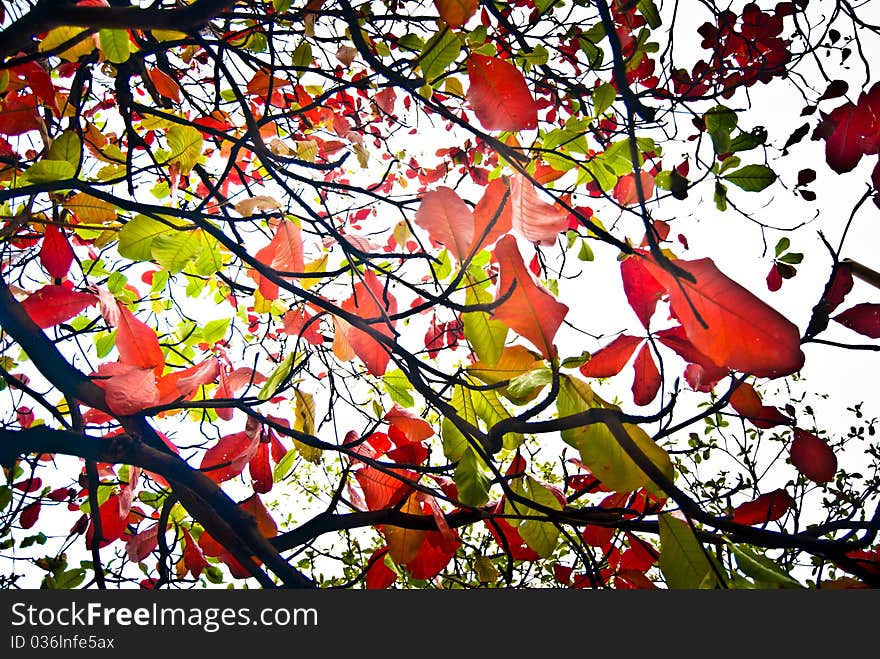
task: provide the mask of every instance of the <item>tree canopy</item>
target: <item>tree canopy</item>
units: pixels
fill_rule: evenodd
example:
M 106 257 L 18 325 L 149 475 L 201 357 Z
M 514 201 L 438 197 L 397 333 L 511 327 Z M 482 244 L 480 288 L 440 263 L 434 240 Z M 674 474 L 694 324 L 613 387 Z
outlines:
M 880 346 L 880 280 L 874 247 L 880 191 L 880 80 L 870 65 L 880 36 L 877 3 L 840 0 L 728 3 L 651 0 L 307 0 L 9 1 L 0 2 L 0 464 L 0 585 L 6 588 L 180 588 L 238 586 L 325 588 L 854 588 L 880 585 L 880 456 L 872 376 Z

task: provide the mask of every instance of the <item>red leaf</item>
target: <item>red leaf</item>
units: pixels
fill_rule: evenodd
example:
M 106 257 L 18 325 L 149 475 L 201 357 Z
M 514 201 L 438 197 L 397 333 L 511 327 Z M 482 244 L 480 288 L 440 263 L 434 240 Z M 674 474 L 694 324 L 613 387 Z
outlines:
M 320 345 L 324 342 L 324 338 L 320 333 L 320 322 L 306 313 L 305 308 L 296 309 L 289 309 L 282 317 L 283 327 L 283 331 L 291 336 L 300 337 L 311 345 Z
M 586 377 L 606 378 L 618 374 L 629 360 L 636 348 L 644 339 L 634 336 L 624 334 L 619 336 L 608 345 L 592 354 L 588 362 L 579 368 L 581 372 Z
M 51 277 L 60 279 L 66 277 L 74 258 L 74 253 L 63 231 L 53 224 L 46 225 L 40 252 L 40 261 L 44 268 Z
M 272 471 L 270 465 L 270 443 L 260 441 L 254 456 L 249 462 L 249 470 L 253 483 L 254 491 L 258 493 L 266 493 L 272 490 L 273 482 Z
M 782 277 L 776 263 L 774 262 L 766 278 L 766 281 L 768 289 L 773 292 L 778 291 L 782 285 Z
M 21 510 L 19 517 L 19 523 L 23 529 L 30 529 L 35 525 L 39 517 L 41 510 L 41 502 L 38 500 L 28 505 Z
M 9 136 L 20 135 L 39 128 L 41 123 L 37 113 L 36 99 L 33 94 L 21 95 L 8 93 L 0 108 L 0 133 Z
M 502 179 L 493 179 L 487 186 L 482 197 L 474 209 L 473 213 L 474 221 L 473 242 L 468 251 L 475 252 L 492 245 L 502 236 L 512 230 L 512 222 L 513 208 L 509 188 Z
M 463 261 L 469 254 L 474 238 L 474 218 L 472 212 L 458 194 L 450 188 L 442 186 L 435 190 L 427 192 L 423 195 L 419 208 L 414 219 L 415 223 L 427 231 L 432 241 L 444 245 L 458 261 Z
M 182 559 L 186 568 L 194 578 L 198 578 L 202 572 L 209 564 L 201 550 L 193 539 L 188 530 L 183 529 L 184 541 L 184 549 Z
M 242 579 L 252 576 L 250 572 L 222 545 L 207 532 L 203 532 L 199 538 L 198 545 L 206 556 L 211 556 L 219 558 L 228 567 L 233 578 Z
M 791 374 L 803 367 L 804 355 L 800 347 L 799 329 L 795 325 L 749 291 L 721 273 L 709 258 L 692 261 L 677 260 L 673 263 L 696 277 L 696 283 L 676 278 L 646 258 L 644 265 L 660 284 L 665 287 L 670 299 L 672 312 L 682 324 L 689 340 L 696 349 L 716 364 L 759 376 L 774 378 Z
M 255 258 L 263 264 L 278 272 L 295 272 L 299 273 L 304 271 L 304 259 L 303 246 L 300 227 L 288 220 L 282 220 L 278 225 L 272 240 L 255 254 Z M 258 273 L 256 277 L 261 296 L 267 300 L 274 300 L 278 298 L 279 289 L 278 285 L 266 277 Z
M 845 311 L 833 317 L 832 319 L 850 329 L 866 336 L 873 338 L 880 338 L 880 304 L 872 303 L 862 303 L 856 305 Z
M 761 495 L 755 500 L 741 504 L 734 511 L 732 521 L 739 524 L 750 525 L 762 524 L 775 521 L 783 517 L 788 510 L 794 507 L 795 503 L 792 497 L 783 489 L 778 489 L 772 492 Z
M 659 555 L 655 548 L 646 542 L 627 532 L 627 537 L 629 541 L 630 547 L 621 554 L 620 570 L 625 572 L 630 570 L 642 573 L 645 572 L 657 562 Z
M 621 206 L 632 206 L 639 203 L 638 192 L 636 184 L 636 179 L 634 173 L 629 173 L 619 178 L 612 193 L 613 198 L 616 199 Z M 654 178 L 649 172 L 640 172 L 640 178 L 645 201 L 650 200 L 654 193 Z
M 520 71 L 512 64 L 504 60 L 473 53 L 468 59 L 467 64 L 470 85 L 467 94 L 467 99 L 483 127 L 488 130 L 518 131 L 524 129 L 533 129 L 537 127 L 537 106 Z
M 117 302 L 119 314 L 116 339 L 116 346 L 120 356 L 120 362 L 149 369 L 164 366 L 164 358 L 155 331 L 143 322 L 137 319 L 129 309 L 121 303 Z
M 425 536 L 425 540 L 416 556 L 406 564 L 413 579 L 429 580 L 438 575 L 450 562 L 461 544 L 458 540 L 446 540 L 439 531 L 428 531 Z
M 644 327 L 648 328 L 650 320 L 653 315 L 658 301 L 663 294 L 665 290 L 649 272 L 643 266 L 642 259 L 629 257 L 620 262 L 621 275 L 625 294 L 630 305 Z
M 218 359 L 212 358 L 194 366 L 167 374 L 160 378 L 157 385 L 160 393 L 159 404 L 167 404 L 179 399 L 189 398 L 201 386 L 215 381 L 220 376 L 220 363 Z
M 417 556 L 425 541 L 426 531 L 422 529 L 414 529 L 399 527 L 391 525 L 382 525 L 381 529 L 385 538 L 389 553 L 396 564 L 401 565 L 406 565 Z M 403 505 L 398 508 L 403 513 L 414 515 L 424 515 L 414 493 L 409 495 Z
M 831 281 L 822 299 L 827 314 L 833 311 L 843 302 L 845 297 L 852 289 L 854 284 L 852 271 L 849 265 L 843 262 L 839 262 L 835 267 Z
M 632 389 L 635 404 L 641 406 L 648 405 L 655 399 L 661 384 L 661 378 L 648 344 L 644 343 L 636 358 L 634 364 L 634 378 Z
M 31 493 L 42 488 L 42 479 L 38 477 L 30 478 L 13 484 L 13 488 L 24 493 Z
M 365 585 L 367 589 L 386 589 L 395 582 L 397 577 L 396 573 L 383 562 L 388 551 L 387 547 L 383 547 L 374 551 L 368 560 L 368 568 L 365 574 Z
M 388 422 L 390 426 L 400 432 L 405 440 L 409 442 L 420 442 L 430 438 L 435 434 L 433 427 L 426 421 L 395 404 L 390 411 L 385 414 L 384 420 Z
M 514 560 L 535 561 L 541 557 L 523 540 L 517 529 L 502 518 L 491 518 L 484 521 L 490 533 L 501 548 L 506 553 Z M 499 513 L 503 512 L 503 498 L 496 507 L 494 512 Z
M 826 160 L 831 168 L 838 173 L 844 173 L 853 170 L 863 155 L 877 153 L 878 111 L 880 107 L 880 84 L 875 84 L 869 92 L 861 94 L 857 104 L 846 103 L 836 108 L 824 118 L 817 131 L 826 141 Z
M 455 29 L 464 25 L 474 14 L 479 4 L 479 0 L 434 0 L 435 7 L 437 8 L 439 15 L 450 28 Z
M 510 185 L 512 208 L 512 228 L 529 241 L 543 245 L 553 245 L 559 233 L 566 231 L 568 227 L 568 212 L 558 207 L 552 205 L 540 199 L 536 187 L 522 175 L 518 174 L 511 179 Z
M 790 455 L 792 463 L 803 476 L 817 483 L 824 483 L 832 480 L 837 470 L 837 458 L 825 441 L 813 434 L 795 427 L 793 441 L 790 450 Z
M 123 509 L 122 501 L 119 494 L 113 494 L 100 506 L 98 514 L 101 525 L 101 539 L 96 545 L 100 548 L 108 545 L 120 538 L 126 530 L 128 521 L 128 511 Z M 86 548 L 90 550 L 95 546 L 95 530 L 94 523 L 90 522 L 86 537 Z
M 383 286 L 372 270 L 365 270 L 364 281 L 355 285 L 353 295 L 342 305 L 343 309 L 357 315 L 361 318 L 370 322 L 372 329 L 388 337 L 393 337 L 394 321 L 386 321 L 385 317 L 397 313 L 397 302 L 391 294 L 385 292 Z M 390 359 L 390 350 L 369 334 L 353 326 L 348 329 L 347 339 L 355 353 L 364 363 L 370 373 L 376 376 L 383 375 Z
M 529 341 L 548 359 L 555 353 L 553 339 L 568 310 L 567 306 L 559 302 L 542 287 L 537 284 L 526 269 L 514 237 L 509 235 L 501 239 L 496 246 L 495 255 L 500 267 L 500 271 L 497 300 L 510 293 L 507 299 L 493 311 L 493 317 L 502 322 Z
M 94 295 L 71 290 L 61 286 L 53 285 L 47 285 L 31 294 L 21 303 L 26 312 L 40 328 L 48 328 L 76 316 L 85 309 L 96 304 L 97 299 Z
M 240 474 L 256 452 L 259 442 L 259 438 L 251 439 L 245 431 L 225 436 L 218 441 L 216 445 L 207 450 L 201 461 L 200 468 L 210 478 L 217 483 L 229 480 Z
M 791 419 L 781 413 L 776 407 L 764 405 L 758 394 L 750 384 L 743 382 L 737 388 L 731 396 L 729 401 L 732 407 L 742 416 L 747 419 L 758 428 L 768 428 L 783 424 L 791 423 Z
M 410 471 L 399 469 L 380 470 L 369 465 L 361 468 L 354 474 L 363 492 L 365 501 L 369 510 L 380 510 L 397 504 L 412 487 L 399 478 L 405 478 L 413 481 L 417 479 L 417 475 Z
M 159 94 L 176 102 L 180 102 L 180 87 L 177 81 L 172 77 L 160 69 L 153 67 L 148 67 L 147 72 L 149 77 Z

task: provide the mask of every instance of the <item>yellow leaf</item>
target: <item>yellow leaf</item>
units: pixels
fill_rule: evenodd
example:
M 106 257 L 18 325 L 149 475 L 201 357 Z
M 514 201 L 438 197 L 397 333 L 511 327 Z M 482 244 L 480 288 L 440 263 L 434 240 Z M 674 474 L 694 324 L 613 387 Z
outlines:
M 117 211 L 114 205 L 81 192 L 62 203 L 63 207 L 73 213 L 81 222 L 92 223 L 104 223 L 113 221 L 117 219 Z
M 405 565 L 416 557 L 425 540 L 426 530 L 407 529 L 393 526 L 384 526 L 384 533 L 389 552 L 393 560 L 400 565 Z M 400 512 L 416 515 L 423 514 L 414 494 L 410 494 Z
M 88 55 L 96 49 L 96 43 L 93 35 L 89 35 L 87 30 L 78 27 L 68 26 L 61 26 L 50 30 L 41 41 L 38 47 L 39 52 L 49 52 L 54 50 L 72 39 L 81 38 L 75 44 L 59 52 L 58 56 L 65 60 L 73 62 L 78 60 L 81 56 Z

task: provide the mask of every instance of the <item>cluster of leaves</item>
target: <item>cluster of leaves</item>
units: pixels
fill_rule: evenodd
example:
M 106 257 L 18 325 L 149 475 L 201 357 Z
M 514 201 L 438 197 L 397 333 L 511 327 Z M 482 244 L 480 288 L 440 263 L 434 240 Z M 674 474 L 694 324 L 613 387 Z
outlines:
M 1 381 L 3 387 L 0 558 L 12 564 L 5 586 L 39 577 L 47 588 L 138 584 L 144 588 L 188 587 L 251 579 L 262 586 L 450 587 L 535 586 L 642 588 L 864 586 L 880 581 L 877 455 L 871 418 L 843 438 L 817 424 L 809 404 L 770 387 L 796 381 L 809 356 L 803 347 L 878 349 L 823 338 L 833 319 L 842 331 L 880 339 L 877 272 L 835 250 L 806 330 L 720 268 L 708 243 L 687 259 L 686 205 L 707 190 L 720 214 L 765 201 L 780 188 L 771 136 L 761 125 L 748 130 L 747 88 L 778 83 L 820 46 L 798 28 L 811 3 L 747 4 L 688 27 L 669 2 L 440 1 L 257 0 L 152 3 L 146 8 L 86 0 L 73 3 L 4 2 L 0 35 Z M 813 137 L 826 142 L 828 167 L 840 175 L 878 151 L 877 85 L 817 120 Z M 667 22 L 698 32 L 709 57 L 682 69 L 657 55 Z M 636 330 L 610 332 L 598 313 L 598 269 L 639 321 Z M 805 259 L 783 235 L 766 286 L 775 292 Z M 876 296 L 831 315 L 855 296 L 854 275 Z M 811 107 L 847 93 L 832 81 Z M 801 169 L 797 188 L 813 182 L 814 171 Z M 807 134 L 808 128 L 789 138 L 784 155 Z M 585 352 L 584 336 L 600 338 Z

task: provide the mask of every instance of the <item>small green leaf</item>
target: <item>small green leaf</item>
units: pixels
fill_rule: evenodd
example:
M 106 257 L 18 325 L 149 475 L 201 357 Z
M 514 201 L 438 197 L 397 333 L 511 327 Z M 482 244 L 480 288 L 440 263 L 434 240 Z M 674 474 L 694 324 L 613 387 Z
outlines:
M 593 90 L 592 97 L 594 108 L 594 115 L 598 117 L 603 114 L 611 106 L 615 99 L 617 94 L 616 88 L 612 85 L 608 83 L 604 83 Z
M 684 589 L 715 588 L 718 584 L 718 579 L 704 549 L 687 523 L 668 514 L 661 514 L 659 518 L 660 538 L 661 547 L 659 561 L 660 568 L 670 589 Z
M 782 237 L 777 243 L 775 247 L 775 254 L 777 258 L 784 253 L 789 249 L 790 245 L 790 239 L 786 237 Z
M 510 380 L 507 390 L 512 399 L 525 399 L 530 398 L 535 391 L 541 389 L 552 381 L 552 370 L 546 367 L 542 367 L 525 373 Z
M 640 13 L 645 19 L 651 28 L 655 29 L 661 26 L 662 22 L 658 9 L 653 0 L 638 0 L 637 7 Z
M 128 60 L 130 55 L 130 42 L 127 31 L 118 29 L 99 29 L 99 42 L 101 51 L 109 62 L 116 64 L 121 64 Z
M 444 27 L 430 38 L 425 46 L 419 59 L 419 65 L 428 83 L 447 70 L 447 67 L 457 59 L 461 50 L 461 44 L 460 37 L 454 32 Z
M 290 474 L 299 455 L 299 452 L 296 447 L 289 450 L 284 456 L 276 465 L 273 471 L 273 483 L 279 483 Z
M 175 125 L 168 129 L 166 137 L 170 151 L 167 157 L 166 162 L 179 164 L 181 174 L 188 174 L 197 163 L 202 151 L 203 139 L 200 131 L 192 126 Z
M 798 265 L 803 261 L 804 255 L 801 253 L 790 252 L 785 254 L 779 258 L 779 261 L 792 265 Z
M 69 130 L 63 132 L 53 141 L 45 159 L 48 160 L 63 161 L 68 163 L 75 169 L 79 165 L 82 154 L 82 142 L 79 136 L 74 132 Z
M 292 59 L 294 66 L 302 68 L 309 67 L 314 60 L 311 46 L 307 41 L 302 41 L 293 52 Z
M 221 318 L 206 323 L 202 329 L 202 337 L 206 343 L 213 344 L 225 338 L 230 324 L 230 318 Z
M 273 7 L 277 13 L 282 13 L 287 11 L 290 7 L 292 3 L 292 0 L 273 0 Z
M 706 129 L 712 140 L 716 153 L 726 153 L 730 152 L 730 137 L 738 122 L 738 117 L 735 111 L 723 105 L 718 105 L 707 111 L 704 117 Z
M 31 183 L 46 183 L 73 179 L 76 173 L 76 167 L 67 161 L 59 160 L 47 160 L 43 159 L 33 164 L 26 172 L 27 180 Z
M 398 369 L 394 369 L 385 373 L 382 379 L 383 385 L 386 391 L 393 401 L 404 407 L 409 408 L 415 406 L 415 401 L 411 393 L 412 386 L 409 380 L 403 372 Z
M 723 177 L 726 180 L 746 191 L 753 192 L 757 192 L 763 190 L 769 186 L 775 181 L 777 177 L 774 171 L 769 167 L 765 165 L 748 165 Z
M 267 379 L 263 386 L 258 394 L 259 400 L 267 400 L 273 396 L 278 388 L 289 375 L 292 369 L 294 354 L 289 352 L 288 354 Z

